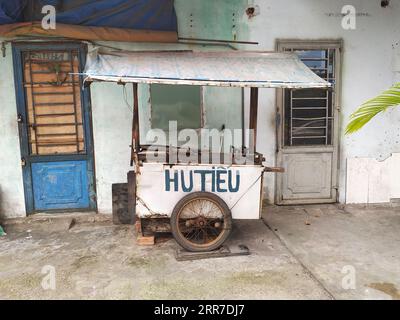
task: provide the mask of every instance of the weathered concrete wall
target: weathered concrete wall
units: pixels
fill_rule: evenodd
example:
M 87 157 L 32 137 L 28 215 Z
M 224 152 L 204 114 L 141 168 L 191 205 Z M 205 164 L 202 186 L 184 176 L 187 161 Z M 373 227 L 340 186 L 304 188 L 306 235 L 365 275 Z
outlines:
M 129 170 L 131 136 L 132 120 L 132 112 L 126 104 L 123 98 L 123 87 L 104 83 L 97 83 L 91 86 L 92 106 L 93 128 L 95 152 L 95 168 L 97 196 L 97 203 L 100 212 L 111 212 L 111 183 L 126 183 L 126 175 Z
M 348 5 L 349 1 L 341 0 L 334 1 L 324 0 L 284 0 L 278 1 L 256 0 L 249 2 L 259 6 L 260 14 L 248 20 L 248 27 L 250 31 L 249 40 L 256 41 L 260 43 L 256 50 L 274 50 L 276 39 L 296 39 L 307 40 L 330 39 L 344 39 L 342 74 L 342 111 L 340 115 L 340 155 L 339 188 L 340 202 L 345 202 L 346 174 L 346 162 L 347 158 L 362 157 L 384 159 L 392 153 L 400 151 L 400 113 L 397 109 L 379 116 L 359 133 L 345 137 L 343 133 L 350 114 L 364 101 L 371 98 L 390 86 L 397 78 L 399 82 L 398 61 L 394 57 L 399 48 L 400 39 L 399 35 L 400 25 L 400 2 L 391 0 L 390 8 L 381 8 L 380 1 L 368 0 L 355 0 L 351 2 L 358 12 L 356 30 L 344 30 L 341 26 L 341 10 L 344 5 Z M 273 165 L 275 157 L 274 123 L 275 113 L 275 93 L 270 90 L 260 90 L 260 103 L 259 126 L 261 126 L 258 149 L 267 156 L 268 164 Z M 269 199 L 273 201 L 273 179 L 270 175 L 267 180 L 267 184 L 270 188 L 267 193 Z M 245 46 L 244 49 L 254 49 L 254 46 Z
M 126 174 L 131 168 L 129 167 L 132 120 L 132 88 L 130 84 L 126 86 L 126 103 L 122 87 L 115 84 L 95 84 L 91 87 L 92 105 L 96 174 L 96 181 L 99 212 L 110 213 L 112 209 L 111 184 L 126 181 Z M 231 40 L 238 39 L 246 39 L 248 33 L 247 24 L 243 17 L 244 8 L 248 5 L 246 0 L 231 0 L 215 1 L 211 0 L 199 1 L 176 0 L 175 5 L 177 13 L 179 33 L 181 37 Z M 206 89 L 203 94 L 203 106 L 206 111 L 205 122 L 206 127 L 220 128 L 224 123 L 227 128 L 240 128 L 242 122 L 240 112 L 242 104 L 241 89 L 227 89 L 229 94 L 221 94 L 220 90 Z M 117 43 L 104 43 L 109 45 L 128 50 L 233 50 L 228 46 L 184 44 L 139 44 Z M 141 141 L 143 142 L 147 131 L 150 127 L 149 93 L 147 85 L 139 85 L 139 99 L 141 130 Z M 225 108 L 229 111 L 220 112 Z
M 8 43 L 6 47 L 7 54 L 4 58 L 0 55 L 0 216 L 17 217 L 25 215 L 25 205 L 22 178 L 21 161 L 17 121 L 17 114 L 14 84 L 13 67 L 11 51 L 11 47 Z
M 249 50 L 274 50 L 277 39 L 299 39 L 306 40 L 329 39 L 344 39 L 342 90 L 341 132 L 339 184 L 340 202 L 346 202 L 346 190 L 347 160 L 359 157 L 374 159 L 386 159 L 391 153 L 400 152 L 400 112 L 394 110 L 380 116 L 359 133 L 348 137 L 343 136 L 344 127 L 350 114 L 359 104 L 390 86 L 395 79 L 400 80 L 399 54 L 400 6 L 399 1 L 391 1 L 391 8 L 384 9 L 380 7 L 380 1 L 370 0 L 357 0 L 351 1 L 359 13 L 356 30 L 344 30 L 341 26 L 341 9 L 349 1 L 309 0 L 289 0 L 273 1 L 267 0 L 201 1 L 176 0 L 180 36 L 185 37 L 259 41 L 259 46 L 242 45 L 234 47 Z M 129 169 L 131 120 L 131 112 L 125 102 L 122 87 L 114 84 L 93 84 L 92 91 L 93 122 L 98 202 L 99 212 L 111 213 L 111 184 L 126 181 L 126 173 Z M 8 44 L 6 58 L 0 57 L 0 151 L 0 210 L 8 216 L 25 216 L 16 115 L 15 95 L 13 81 L 11 48 Z M 260 91 L 260 100 L 258 150 L 267 157 L 266 165 L 275 165 L 275 90 L 266 89 Z M 227 50 L 229 47 L 189 45 L 149 45 L 108 43 L 106 44 L 132 50 L 160 49 Z M 274 197 L 274 175 L 268 174 L 265 184 L 267 198 L 272 202 Z M 248 18 L 245 11 L 248 4 L 258 6 L 259 14 L 252 18 Z M 127 86 L 127 100 L 131 107 L 131 89 Z M 147 103 L 145 89 L 141 91 L 142 102 Z M 245 91 L 245 107 L 249 102 L 249 93 Z M 230 115 L 233 124 L 236 118 L 233 111 Z M 143 121 L 149 116 L 142 112 Z M 215 111 L 216 105 L 210 107 Z
M 179 36 L 183 38 L 218 39 L 219 40 L 247 40 L 249 30 L 248 29 L 247 18 L 244 14 L 248 4 L 248 0 L 204 0 L 200 1 L 192 0 L 175 0 L 175 7 L 178 18 L 178 26 Z
M 400 197 L 400 153 L 397 153 L 384 160 L 380 161 L 373 158 L 349 158 L 347 161 L 346 203 L 352 204 L 355 203 L 385 203 L 393 201 L 397 202 Z
M 123 87 L 115 84 L 95 83 L 91 87 L 94 145 L 95 149 L 95 163 L 98 210 L 102 213 L 112 213 L 111 184 L 126 181 L 126 174 L 129 170 L 132 118 L 132 90 L 130 85 L 126 85 L 126 102 L 124 96 Z M 8 217 L 25 216 L 25 210 L 18 132 L 16 118 L 17 114 L 15 96 L 11 45 L 7 44 L 6 58 L 0 57 L 0 119 L 3 123 L 0 127 L 0 181 L 0 213 Z M 222 30 L 226 33 L 218 32 L 225 39 L 234 39 L 229 29 L 227 36 L 225 25 L 231 23 L 231 12 L 235 12 L 242 7 L 243 0 L 235 0 L 229 5 L 234 8 L 227 11 L 222 9 L 214 1 L 209 1 L 209 9 L 215 13 L 219 10 L 225 12 L 225 18 L 215 14 L 207 15 L 207 7 L 198 3 L 192 10 L 187 6 L 188 2 L 177 0 L 177 14 L 180 21 L 190 17 L 189 11 L 195 13 L 196 29 L 209 30 L 210 34 L 204 35 L 208 38 L 214 38 L 215 29 Z M 107 42 L 103 44 L 129 50 L 229 50 L 233 49 L 228 47 L 178 44 L 151 44 L 117 43 Z M 226 95 L 222 95 L 222 99 L 218 105 L 220 109 L 227 104 L 231 111 L 226 113 L 224 118 L 213 117 L 208 119 L 214 126 L 219 121 L 236 128 L 241 122 L 237 109 L 241 108 L 241 102 L 233 107 L 230 100 Z M 141 85 L 140 93 L 141 123 L 146 124 L 142 128 L 142 137 L 146 132 L 149 127 L 148 86 Z M 189 32 L 191 26 L 187 24 L 180 24 L 180 35 L 190 37 L 195 37 L 195 32 Z M 217 106 L 205 97 L 205 108 L 210 110 L 211 115 Z M 209 96 L 215 98 L 218 94 L 214 92 L 210 92 Z M 241 93 L 229 96 L 234 98 Z M 241 89 L 226 89 L 236 91 Z

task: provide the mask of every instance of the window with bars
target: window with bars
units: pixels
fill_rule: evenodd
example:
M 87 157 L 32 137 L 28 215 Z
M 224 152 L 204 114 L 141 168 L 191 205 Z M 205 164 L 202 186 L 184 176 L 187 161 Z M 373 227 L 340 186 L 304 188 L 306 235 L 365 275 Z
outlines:
M 335 49 L 319 50 L 301 50 L 285 49 L 285 51 L 290 51 L 296 53 L 303 62 L 313 71 L 322 78 L 333 84 L 333 89 L 286 89 L 284 92 L 284 146 L 333 145 L 333 128 L 334 122 L 333 113 L 335 85 Z
M 78 154 L 85 153 L 85 147 L 82 110 L 81 103 L 81 85 L 79 75 L 79 59 L 77 50 L 65 51 L 27 51 L 23 52 L 24 83 L 28 121 L 28 132 L 30 155 Z

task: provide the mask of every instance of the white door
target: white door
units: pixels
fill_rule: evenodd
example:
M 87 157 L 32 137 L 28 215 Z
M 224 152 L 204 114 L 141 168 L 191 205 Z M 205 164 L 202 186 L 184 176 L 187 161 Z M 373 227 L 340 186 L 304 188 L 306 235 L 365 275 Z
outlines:
M 322 78 L 332 83 L 333 89 L 292 89 L 278 90 L 277 99 L 278 112 L 277 125 L 277 164 L 285 168 L 285 173 L 277 175 L 277 185 L 276 200 L 277 204 L 331 203 L 337 201 L 338 146 L 339 92 L 341 41 L 296 41 L 278 41 L 278 51 L 296 52 L 303 62 Z

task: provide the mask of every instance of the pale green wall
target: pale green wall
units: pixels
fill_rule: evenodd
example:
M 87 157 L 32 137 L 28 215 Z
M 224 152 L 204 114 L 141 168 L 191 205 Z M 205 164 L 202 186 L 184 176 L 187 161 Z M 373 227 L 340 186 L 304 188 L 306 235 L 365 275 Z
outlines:
M 178 28 L 180 37 L 200 38 L 224 40 L 247 40 L 248 36 L 248 29 L 246 21 L 244 21 L 244 15 L 248 2 L 247 0 L 175 0 L 175 7 L 178 18 Z
M 205 87 L 203 91 L 204 93 L 204 100 L 203 102 L 206 110 L 205 117 L 205 128 L 214 128 L 221 129 L 223 124 L 225 128 L 234 129 L 242 129 L 242 103 L 243 105 L 242 89 L 234 88 L 210 87 Z

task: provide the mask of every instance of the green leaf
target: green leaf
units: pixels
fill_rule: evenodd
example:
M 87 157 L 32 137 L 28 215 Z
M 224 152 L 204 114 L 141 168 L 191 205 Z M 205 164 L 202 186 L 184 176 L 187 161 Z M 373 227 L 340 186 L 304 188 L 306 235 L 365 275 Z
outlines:
M 352 113 L 350 117 L 350 121 L 346 128 L 345 134 L 351 134 L 359 130 L 378 114 L 387 110 L 388 108 L 400 105 L 400 83 L 397 83 L 392 87 L 376 97 L 367 101 L 359 107 L 356 111 Z
M 5 236 L 6 234 L 0 225 L 0 236 Z

